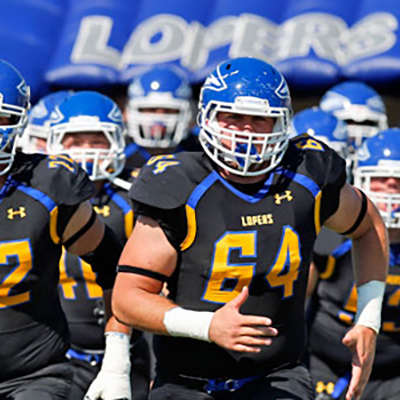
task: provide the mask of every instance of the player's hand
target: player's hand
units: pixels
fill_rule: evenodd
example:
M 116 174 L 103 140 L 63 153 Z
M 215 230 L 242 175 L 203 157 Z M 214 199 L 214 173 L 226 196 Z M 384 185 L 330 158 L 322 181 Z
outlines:
M 272 342 L 271 338 L 277 335 L 278 331 L 271 326 L 272 322 L 269 318 L 251 315 L 244 315 L 240 313 L 240 309 L 247 299 L 249 295 L 248 287 L 244 287 L 241 293 L 235 298 L 216 311 L 209 328 L 209 337 L 211 341 L 227 349 L 242 352 L 259 352 L 263 346 L 269 346 Z
M 100 371 L 96 378 L 92 383 L 83 400 L 131 400 L 131 393 L 130 376 L 126 374 L 117 374 L 110 372 L 104 371 Z
M 101 369 L 85 396 L 84 400 L 131 400 L 131 390 L 130 377 L 131 373 L 130 350 L 130 335 L 117 332 L 109 331 L 105 333 L 106 339 L 106 344 L 104 357 L 102 363 Z
M 355 325 L 352 329 L 348 331 L 342 341 L 342 343 L 350 349 L 352 357 L 352 375 L 346 396 L 346 400 L 359 400 L 369 380 L 375 355 L 376 338 L 376 334 L 372 329 L 359 325 Z

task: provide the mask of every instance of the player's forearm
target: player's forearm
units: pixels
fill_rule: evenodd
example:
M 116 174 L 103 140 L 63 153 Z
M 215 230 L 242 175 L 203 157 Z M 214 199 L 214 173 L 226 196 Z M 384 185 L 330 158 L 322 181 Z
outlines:
M 130 335 L 131 331 L 130 327 L 123 324 L 118 321 L 113 314 L 111 304 L 112 290 L 105 290 L 103 293 L 105 313 L 106 318 L 107 322 L 105 329 L 105 333 L 110 332 L 117 332 L 126 334 Z
M 384 223 L 379 220 L 374 224 L 360 237 L 353 239 L 353 256 L 354 270 L 357 286 L 359 286 L 369 281 L 376 280 L 385 282 L 388 268 L 389 256 L 387 233 Z
M 112 305 L 114 314 L 118 321 L 123 324 L 128 325 L 140 330 L 148 331 L 154 333 L 167 335 L 168 333 L 163 321 L 164 320 L 165 312 L 177 306 L 163 296 L 157 294 L 149 293 L 141 289 L 136 288 L 129 291 L 122 291 L 114 290 Z

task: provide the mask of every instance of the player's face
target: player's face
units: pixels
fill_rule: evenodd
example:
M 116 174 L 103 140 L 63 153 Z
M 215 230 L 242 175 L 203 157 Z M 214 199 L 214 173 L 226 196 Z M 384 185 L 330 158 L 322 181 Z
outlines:
M 388 194 L 400 194 L 400 178 L 390 177 L 371 177 L 370 188 L 372 192 L 380 192 Z M 377 206 L 380 210 L 386 211 L 387 205 L 382 203 L 378 203 Z
M 46 153 L 47 151 L 47 140 L 42 138 L 36 137 L 31 140 L 33 140 L 33 144 L 36 152 L 42 153 Z
M 167 130 L 167 126 L 163 123 L 162 118 L 164 116 L 180 114 L 178 109 L 165 108 L 157 107 L 159 108 L 148 107 L 150 108 L 145 108 L 140 108 L 140 112 L 144 114 L 148 114 L 150 116 L 154 117 L 158 115 L 161 117 L 159 123 L 155 122 L 150 127 L 150 135 L 154 138 L 161 139 L 165 137 Z
M 264 134 L 271 133 L 273 129 L 275 122 L 275 118 L 261 116 L 249 115 L 227 112 L 219 112 L 217 118 L 219 126 L 223 128 L 235 131 L 240 131 L 250 133 L 258 133 L 263 134 L 256 138 L 256 140 L 260 139 L 261 140 Z M 222 139 L 222 144 L 226 147 L 232 150 L 232 146 L 233 142 L 229 140 Z M 262 150 L 262 144 L 255 144 L 256 150 L 260 153 Z M 240 135 L 237 137 L 240 138 Z
M 371 177 L 371 189 L 372 191 L 383 192 L 387 193 L 394 194 L 400 193 L 400 178 L 390 177 Z
M 12 120 L 10 116 L 5 116 L 0 115 L 0 125 L 2 126 L 6 126 L 11 124 L 12 122 Z
M 77 133 L 69 133 L 65 134 L 62 142 L 63 146 L 66 150 L 79 149 L 109 149 L 110 144 L 104 133 L 100 132 L 79 132 Z

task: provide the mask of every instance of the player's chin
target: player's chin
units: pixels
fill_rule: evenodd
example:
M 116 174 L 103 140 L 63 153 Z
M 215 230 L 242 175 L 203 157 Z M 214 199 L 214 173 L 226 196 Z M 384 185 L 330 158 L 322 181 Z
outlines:
M 249 170 L 251 172 L 256 172 L 262 170 L 263 170 L 269 167 L 270 163 L 269 161 L 265 161 L 261 163 L 254 163 L 250 165 Z
M 255 172 L 266 169 L 270 164 L 269 160 L 261 163 L 252 163 L 247 170 L 249 172 Z M 233 161 L 226 161 L 226 164 L 231 168 L 239 171 L 243 171 L 244 170 L 242 166 L 237 162 Z

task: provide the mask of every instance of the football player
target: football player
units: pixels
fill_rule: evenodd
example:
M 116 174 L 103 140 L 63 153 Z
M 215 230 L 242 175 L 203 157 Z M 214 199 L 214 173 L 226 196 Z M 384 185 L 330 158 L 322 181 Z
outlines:
M 122 243 L 126 242 L 132 230 L 133 224 L 133 213 L 131 204 L 126 191 L 110 183 L 119 175 L 126 182 L 132 179 L 131 172 L 124 170 L 125 160 L 124 128 L 121 111 L 111 99 L 95 91 L 83 91 L 75 94 L 57 106 L 50 121 L 50 134 L 47 147 L 50 154 L 59 155 L 66 154 L 82 166 L 96 186 L 96 192 L 90 201 L 99 217 L 117 236 Z M 103 294 L 89 265 L 75 255 L 65 252 L 60 262 L 60 286 L 61 302 L 68 321 L 71 333 L 71 347 L 67 354 L 74 366 L 74 380 L 70 396 L 71 400 L 82 399 L 99 371 L 103 361 L 105 345 L 104 334 L 104 312 L 101 302 Z M 112 354 L 107 351 L 102 371 L 98 378 L 92 385 L 86 397 L 92 400 L 99 398 L 110 400 L 121 398 L 144 400 L 148 398 L 149 382 L 149 359 L 147 342 L 141 339 L 142 333 L 134 330 L 132 341 L 133 345 L 131 358 L 129 348 L 131 342 L 128 328 L 125 332 L 121 326 L 119 331 L 126 345 L 124 354 Z M 133 385 L 131 394 L 130 383 L 130 357 L 133 361 L 132 374 Z M 106 327 L 106 341 L 111 336 L 109 331 L 115 329 L 115 325 Z M 112 382 L 112 387 L 106 386 Z
M 140 167 L 149 160 L 152 155 L 171 153 L 186 150 L 198 149 L 197 138 L 191 133 L 192 113 L 192 90 L 187 77 L 183 71 L 174 66 L 155 66 L 147 69 L 134 77 L 128 87 L 128 98 L 125 111 L 127 127 L 128 144 L 125 151 L 127 158 L 127 165 L 135 168 Z
M 251 57 L 228 60 L 218 65 L 203 84 L 200 99 L 200 140 L 204 153 L 183 153 L 150 159 L 129 190 L 138 219 L 121 256 L 113 296 L 113 309 L 118 320 L 126 324 L 156 333 L 154 346 L 157 358 L 157 376 L 149 396 L 151 400 L 170 398 L 179 399 L 314 399 L 314 391 L 308 371 L 297 361 L 305 344 L 305 324 L 304 307 L 309 265 L 316 236 L 323 225 L 352 237 L 358 292 L 358 314 L 355 325 L 346 335 L 344 342 L 352 351 L 353 375 L 347 396 L 358 400 L 369 377 L 380 320 L 380 308 L 386 279 L 387 259 L 386 228 L 379 213 L 366 196 L 346 182 L 345 161 L 326 145 L 305 134 L 289 140 L 291 104 L 288 86 L 280 72 L 264 61 Z M 158 296 L 165 281 L 168 285 L 169 297 Z
M 348 125 L 349 137 L 351 145 L 351 150 L 352 154 L 358 148 L 359 148 L 364 140 L 374 135 L 380 130 L 388 128 L 387 122 L 386 109 L 382 97 L 371 87 L 363 82 L 355 81 L 348 81 L 336 85 L 327 91 L 321 99 L 319 106 L 322 110 L 333 114 Z
M 47 153 L 47 141 L 49 134 L 49 121 L 51 114 L 56 106 L 74 93 L 68 90 L 51 93 L 41 98 L 38 103 L 29 110 L 28 117 L 28 123 L 26 128 L 23 133 L 21 140 L 21 150 L 27 154 L 40 152 L 43 153 Z
M 389 272 L 384 296 L 381 331 L 377 338 L 376 353 L 370 380 L 361 399 L 386 400 L 394 400 L 400 398 L 400 335 L 399 316 L 400 271 L 400 129 L 393 128 L 382 131 L 365 141 L 357 153 L 358 165 L 354 171 L 355 185 L 364 191 L 379 209 L 388 229 L 390 243 Z M 316 388 L 323 399 L 344 399 L 351 368 L 351 354 L 341 343 L 343 337 L 353 325 L 356 317 L 357 303 L 356 279 L 353 273 L 351 252 L 353 247 L 351 241 L 347 240 L 339 246 L 326 258 L 325 263 L 319 265 L 320 280 L 312 299 L 315 311 L 310 325 L 309 338 L 310 363 L 311 373 L 316 383 Z
M 89 263 L 97 274 L 97 280 L 109 297 L 115 277 L 115 268 L 122 246 L 114 234 L 96 215 L 89 200 L 95 192 L 95 188 L 85 171 L 68 156 L 49 156 L 42 154 L 16 153 L 16 143 L 27 123 L 27 112 L 29 108 L 29 89 L 20 73 L 9 63 L 0 61 L 0 163 L 0 212 L 2 217 L 0 235 L 0 398 L 45 400 L 68 399 L 72 378 L 72 369 L 65 355 L 69 347 L 69 333 L 66 319 L 61 307 L 58 293 L 59 271 L 58 266 L 63 246 Z M 116 347 L 121 340 L 115 339 Z

